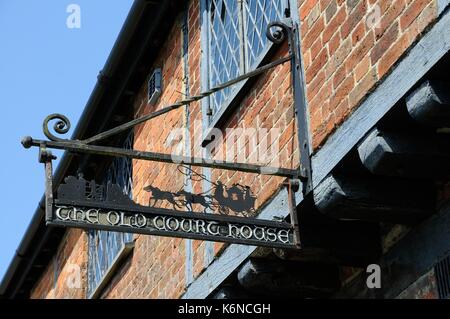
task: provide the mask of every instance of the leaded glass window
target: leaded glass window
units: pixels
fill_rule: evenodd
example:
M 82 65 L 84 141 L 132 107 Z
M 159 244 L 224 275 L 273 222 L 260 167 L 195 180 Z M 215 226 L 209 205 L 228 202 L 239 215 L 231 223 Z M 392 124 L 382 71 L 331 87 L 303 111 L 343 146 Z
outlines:
M 88 296 L 91 296 L 97 287 L 101 282 L 104 276 L 125 244 L 133 241 L 133 234 L 106 231 L 90 230 L 88 234 Z M 132 160 L 127 158 L 115 158 L 105 176 L 104 185 L 109 182 L 120 185 L 123 189 L 125 193 L 132 197 Z M 133 136 L 130 134 L 125 143 L 124 148 L 131 149 L 133 144 Z
M 287 0 L 208 0 L 208 34 L 209 56 L 209 86 L 212 87 L 232 79 L 257 67 L 267 50 L 269 42 L 265 34 L 268 23 L 277 20 L 284 19 L 284 11 L 287 6 Z M 220 108 L 224 106 L 234 92 L 232 86 L 212 95 L 210 105 L 214 116 Z

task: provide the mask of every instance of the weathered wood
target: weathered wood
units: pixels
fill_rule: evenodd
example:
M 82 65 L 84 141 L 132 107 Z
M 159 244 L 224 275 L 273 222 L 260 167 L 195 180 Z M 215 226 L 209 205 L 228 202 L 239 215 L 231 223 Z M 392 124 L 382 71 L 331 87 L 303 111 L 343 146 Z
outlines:
M 406 97 L 406 103 L 408 111 L 412 118 L 413 118 L 420 123 L 435 127 L 450 127 L 450 83 L 447 83 L 438 81 L 426 80 L 415 90 Z
M 334 218 L 343 219 L 373 221 L 377 222 L 412 223 L 416 222 L 424 218 L 433 212 L 433 203 L 434 195 L 432 190 L 427 186 L 425 182 L 415 183 L 405 180 L 387 178 L 340 176 L 330 174 L 321 184 L 317 186 L 314 192 L 314 200 L 319 211 Z
M 232 244 L 224 250 L 221 256 L 213 261 L 203 273 L 199 275 L 187 289 L 185 293 L 182 297 L 184 299 L 201 299 L 206 298 L 226 279 L 243 263 L 257 248 L 256 246 L 249 246 Z M 288 196 L 286 188 L 282 188 L 272 201 L 267 204 L 262 210 L 258 217 L 262 219 L 280 218 L 281 217 L 285 218 L 288 214 L 288 204 L 287 200 Z M 296 203 L 301 202 L 302 198 L 301 192 L 296 192 Z
M 338 290 L 340 286 L 339 276 L 337 267 L 332 265 L 309 263 L 300 263 L 273 259 L 258 259 L 252 258 L 245 262 L 239 270 L 237 275 L 239 283 L 248 291 L 269 296 L 312 297 L 328 295 Z
M 358 153 L 362 163 L 373 174 L 389 176 L 398 176 L 416 178 L 427 178 L 446 179 L 450 177 L 450 138 L 446 136 L 430 135 L 413 135 L 405 133 L 401 133 L 381 131 L 375 128 L 368 135 L 358 146 Z
M 439 15 L 445 10 L 450 3 L 450 0 L 437 0 L 437 4 L 438 14 Z
M 319 212 L 314 203 L 312 196 L 308 196 L 298 207 L 298 211 L 300 223 L 300 232 L 302 240 L 302 250 L 274 250 L 275 255 L 282 259 L 309 262 L 332 263 L 357 267 L 363 267 L 379 259 L 381 254 L 380 233 L 380 228 L 378 224 L 370 222 L 347 220 L 338 220 L 327 216 Z
M 295 249 L 284 249 L 274 248 L 273 253 L 279 258 L 283 260 L 294 261 L 309 262 L 332 263 L 338 264 L 339 260 L 332 256 L 328 249 L 316 248 L 303 248 L 299 250 Z
M 246 299 L 251 297 L 253 297 L 248 295 L 248 294 L 242 287 L 238 286 L 226 286 L 219 288 L 217 292 L 216 291 L 212 297 L 212 299 Z
M 366 283 L 368 273 L 364 272 L 336 295 L 335 298 L 395 298 L 419 278 L 426 273 L 442 258 L 448 255 L 450 251 L 450 202 L 446 206 L 441 208 L 439 213 L 426 220 L 411 231 L 394 246 L 377 262 L 381 267 L 381 289 L 368 289 Z
M 313 158 L 313 184 L 317 186 L 358 142 L 408 91 L 423 76 L 450 50 L 450 34 L 447 30 L 450 23 L 450 14 L 447 10 L 437 22 L 418 42 L 398 65 L 350 117 L 344 124 L 340 126 Z M 230 245 L 221 256 L 211 263 L 209 267 L 187 288 L 183 298 L 205 298 L 216 288 L 256 249 L 252 246 Z M 269 218 L 274 215 L 286 217 L 286 202 L 279 210 L 269 209 L 263 211 L 264 218 Z M 302 202 L 301 197 L 296 203 Z
M 321 149 L 312 158 L 313 172 L 313 182 L 314 186 L 319 184 L 334 168 L 341 160 L 377 123 L 438 61 L 450 50 L 450 34 L 448 30 L 450 26 L 450 11 L 447 10 L 436 23 L 418 42 L 400 62 L 386 78 L 351 115 L 328 139 Z
M 380 238 L 378 225 L 374 223 L 355 221 L 341 221 L 333 219 L 334 223 L 327 223 L 312 225 L 306 225 L 303 227 L 302 236 L 305 247 L 300 250 L 275 249 L 274 254 L 284 260 L 307 262 L 325 263 L 357 267 L 363 267 L 377 260 L 381 254 Z

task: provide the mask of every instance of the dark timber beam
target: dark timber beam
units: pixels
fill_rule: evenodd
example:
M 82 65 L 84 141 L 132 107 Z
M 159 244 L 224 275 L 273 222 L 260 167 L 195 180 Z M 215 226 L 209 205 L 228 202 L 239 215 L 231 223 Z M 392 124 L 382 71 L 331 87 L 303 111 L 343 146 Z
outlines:
M 301 263 L 286 261 L 275 259 L 251 258 L 241 266 L 237 276 L 239 283 L 248 291 L 252 293 L 275 297 L 318 297 L 328 295 L 338 290 L 340 286 L 339 274 L 337 266 L 311 263 Z
M 367 274 L 365 271 L 348 285 L 339 291 L 335 297 L 348 299 L 353 298 L 363 299 L 372 298 L 381 298 L 390 299 L 395 298 L 412 284 L 419 278 L 431 270 L 440 259 L 448 256 L 450 249 L 450 202 L 439 209 L 439 213 L 426 220 L 415 228 L 404 237 L 384 255 L 381 259 L 376 262 L 381 268 L 381 289 L 369 289 L 366 284 Z
M 235 286 L 225 286 L 218 289 L 216 293 L 213 294 L 212 299 L 246 299 L 252 297 L 248 295 L 248 294 L 243 288 L 238 285 L 237 287 Z
M 450 137 L 445 136 L 445 134 L 425 135 L 413 135 L 405 133 L 389 132 L 380 130 L 375 127 L 359 145 L 357 149 L 362 163 L 372 173 L 377 175 L 394 176 L 417 178 L 424 178 L 447 179 L 450 177 Z
M 406 97 L 406 103 L 409 114 L 420 123 L 435 127 L 450 127 L 450 83 L 430 80 L 427 80 L 418 87 L 418 88 Z
M 380 235 L 379 225 L 374 223 L 361 221 L 347 220 L 344 221 L 331 218 L 319 212 L 314 204 L 312 196 L 308 196 L 300 205 L 297 210 L 300 222 L 300 230 L 302 245 L 302 249 L 298 250 L 290 249 L 274 249 L 274 254 L 283 260 L 287 260 L 314 263 L 327 263 L 357 267 L 365 267 L 369 264 L 378 260 L 381 254 Z
M 301 231 L 303 240 L 302 241 L 303 248 L 299 250 L 289 249 L 274 249 L 274 254 L 279 258 L 284 260 L 313 263 L 323 263 L 357 267 L 365 267 L 369 264 L 377 260 L 381 254 L 380 237 L 378 224 L 358 221 L 341 221 L 333 219 L 334 223 L 328 223 L 304 226 Z
M 427 182 L 412 182 L 408 180 L 404 180 L 387 178 L 380 178 L 373 176 L 364 177 L 344 176 L 330 174 L 322 183 L 317 186 L 314 192 L 314 200 L 319 211 L 333 218 L 370 221 L 377 222 L 389 222 L 405 224 L 409 224 L 417 222 L 431 214 L 433 211 L 434 195 L 433 188 L 429 186 Z

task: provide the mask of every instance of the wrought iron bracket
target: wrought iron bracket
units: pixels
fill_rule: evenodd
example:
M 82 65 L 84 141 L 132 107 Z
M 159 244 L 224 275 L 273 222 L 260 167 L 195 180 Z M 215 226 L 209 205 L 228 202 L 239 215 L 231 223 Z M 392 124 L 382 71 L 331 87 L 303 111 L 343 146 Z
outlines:
M 294 179 L 289 179 L 285 184 L 287 189 L 288 197 L 289 213 L 291 225 L 293 230 L 293 242 L 296 248 L 301 248 L 301 240 L 299 226 L 298 215 L 296 210 L 296 206 L 295 194 L 299 189 L 301 181 Z
M 310 148 L 308 113 L 305 95 L 304 82 L 301 67 L 301 56 L 299 38 L 298 25 L 290 19 L 283 19 L 285 20 L 269 23 L 267 30 L 266 35 L 272 42 L 281 43 L 287 35 L 291 60 L 291 71 L 292 87 L 294 103 L 294 111 L 296 116 L 297 126 L 297 133 L 300 156 L 300 168 L 299 177 L 303 185 L 302 190 L 304 195 L 308 194 L 312 189 L 312 170 Z M 282 31 L 278 30 L 272 33 L 271 30 L 274 27 L 279 27 Z
M 47 149 L 45 143 L 41 143 L 39 147 L 39 162 L 44 164 L 45 172 L 45 218 L 47 223 L 51 220 L 53 208 L 53 168 L 52 161 L 56 159 L 56 156 L 53 155 L 51 151 Z
M 46 148 L 50 148 L 64 150 L 75 153 L 93 154 L 96 155 L 118 157 L 124 157 L 141 160 L 178 164 L 184 164 L 192 166 L 206 167 L 266 175 L 278 176 L 290 178 L 295 178 L 299 174 L 297 170 L 282 168 L 257 165 L 245 163 L 238 163 L 192 157 L 188 157 L 171 154 L 164 154 L 160 153 L 139 151 L 112 147 L 89 145 L 82 142 L 66 140 L 58 141 L 46 141 L 33 139 L 29 136 L 22 139 L 22 144 L 25 148 L 36 147 L 46 146 L 40 153 L 47 154 Z M 40 162 L 45 163 L 45 161 Z
M 117 204 L 118 209 L 124 209 L 129 219 L 138 224 L 138 215 L 142 219 L 152 217 L 154 222 L 159 216 L 165 216 L 174 220 L 189 219 L 194 220 L 198 218 L 198 214 L 182 213 L 140 206 L 134 203 L 122 206 L 115 202 L 105 202 L 73 201 L 65 202 L 60 198 L 54 198 L 52 161 L 56 158 L 48 148 L 65 150 L 70 152 L 117 157 L 125 157 L 135 159 L 213 168 L 286 177 L 290 221 L 290 225 L 286 223 L 260 220 L 251 218 L 210 216 L 202 218 L 214 224 L 236 223 L 248 230 L 254 227 L 255 234 L 265 227 L 271 227 L 287 234 L 291 231 L 289 243 L 271 243 L 253 239 L 237 238 L 231 239 L 226 236 L 212 236 L 215 234 L 181 234 L 176 232 L 156 230 L 158 224 L 153 224 L 152 229 L 144 229 L 140 226 L 132 232 L 211 240 L 292 248 L 299 249 L 301 245 L 298 216 L 296 209 L 295 192 L 299 191 L 301 183 L 304 196 L 312 190 L 311 175 L 311 165 L 309 135 L 308 118 L 301 66 L 300 46 L 298 40 L 298 27 L 290 18 L 270 23 L 267 28 L 266 35 L 273 43 L 280 44 L 287 38 L 289 46 L 289 56 L 274 61 L 199 94 L 182 100 L 176 103 L 81 141 L 61 138 L 53 134 L 49 128 L 50 122 L 55 121 L 53 131 L 58 135 L 67 134 L 71 126 L 69 119 L 65 116 L 60 114 L 52 114 L 46 117 L 43 123 L 43 131 L 48 141 L 34 139 L 26 136 L 22 141 L 24 148 L 39 147 L 39 162 L 45 164 L 46 187 L 45 185 L 46 207 L 45 219 L 48 225 L 81 227 L 129 231 L 128 225 L 124 228 L 114 226 L 106 224 L 99 226 L 99 222 L 92 224 L 77 219 L 77 209 L 81 209 L 81 216 L 89 216 L 93 212 L 92 207 L 101 207 L 95 210 L 99 215 L 102 208 L 112 209 Z M 300 168 L 296 170 L 292 169 L 267 167 L 253 164 L 218 161 L 207 159 L 132 150 L 91 144 L 130 129 L 142 123 L 195 101 L 199 100 L 248 78 L 256 76 L 272 68 L 290 60 L 294 109 L 297 125 L 297 132 L 300 157 Z M 73 210 L 73 220 L 58 220 L 57 209 Z M 76 205 L 71 208 L 65 205 Z
M 301 70 L 301 59 L 298 32 L 298 26 L 290 19 L 269 23 L 265 34 L 272 43 L 280 44 L 287 38 L 289 46 L 289 56 L 274 61 L 199 94 L 182 100 L 152 113 L 148 114 L 84 140 L 80 141 L 61 138 L 50 132 L 49 125 L 51 121 L 56 121 L 52 129 L 57 135 L 67 134 L 71 126 L 69 119 L 62 114 L 51 114 L 43 121 L 43 131 L 48 141 L 38 140 L 31 137 L 25 137 L 21 142 L 26 149 L 34 146 L 40 148 L 39 161 L 45 164 L 47 209 L 46 215 L 47 221 L 51 216 L 53 197 L 52 172 L 52 162 L 55 158 L 47 148 L 60 149 L 76 153 L 94 154 L 103 156 L 124 157 L 135 159 L 213 168 L 287 177 L 287 183 L 289 199 L 291 222 L 295 232 L 294 236 L 296 245 L 300 246 L 300 238 L 296 211 L 295 194 L 301 183 L 304 196 L 312 190 L 311 175 L 312 177 L 309 136 L 308 117 L 305 95 L 303 78 Z M 142 123 L 195 101 L 199 100 L 248 78 L 253 77 L 290 60 L 294 109 L 297 125 L 297 132 L 300 157 L 300 166 L 298 170 L 268 167 L 245 163 L 234 163 L 207 159 L 132 150 L 102 146 L 92 144 L 132 128 Z
M 80 177 L 69 176 L 59 186 L 57 190 L 53 190 L 52 161 L 56 158 L 43 147 L 41 153 L 45 162 L 46 182 L 45 202 L 46 200 L 45 216 L 46 226 L 71 227 L 83 229 L 94 229 L 170 237 L 186 238 L 286 249 L 301 249 L 300 240 L 295 211 L 295 197 L 292 190 L 299 184 L 295 181 L 289 181 L 288 186 L 290 199 L 291 224 L 282 221 L 268 220 L 219 214 L 203 214 L 199 212 L 180 211 L 137 204 L 125 194 L 120 186 L 115 184 L 99 185 L 93 181 L 89 182 Z
M 64 139 L 52 134 L 49 128 L 50 121 L 56 120 L 53 129 L 57 134 L 66 134 L 71 126 L 69 119 L 62 114 L 51 114 L 44 120 L 43 131 L 49 141 L 36 140 L 30 137 L 23 138 L 22 144 L 26 147 L 38 146 L 45 152 L 43 146 L 50 148 L 61 149 L 73 152 L 94 154 L 110 156 L 122 156 L 136 159 L 174 163 L 182 163 L 194 166 L 199 166 L 263 174 L 287 177 L 293 179 L 300 179 L 303 184 L 302 190 L 304 194 L 311 190 L 311 170 L 306 105 L 303 88 L 303 81 L 300 70 L 301 63 L 297 32 L 297 27 L 293 24 L 291 19 L 269 23 L 266 33 L 269 40 L 277 44 L 281 43 L 288 37 L 290 53 L 288 57 L 282 58 L 270 63 L 197 95 L 187 98 L 160 110 L 141 117 L 82 141 Z M 151 119 L 203 98 L 245 79 L 256 76 L 270 69 L 287 61 L 291 62 L 292 85 L 296 118 L 298 127 L 297 131 L 300 155 L 300 171 L 282 168 L 275 168 L 243 163 L 230 163 L 200 158 L 187 158 L 169 154 L 164 154 L 131 150 L 124 150 L 119 148 L 91 145 L 93 143 L 122 132 Z M 40 160 L 45 163 L 45 159 Z

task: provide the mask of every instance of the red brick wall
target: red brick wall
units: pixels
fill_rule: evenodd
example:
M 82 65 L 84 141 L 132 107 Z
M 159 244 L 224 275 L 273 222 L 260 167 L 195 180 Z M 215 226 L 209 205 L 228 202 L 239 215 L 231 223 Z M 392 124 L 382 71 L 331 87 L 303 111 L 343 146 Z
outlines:
M 52 259 L 41 277 L 32 290 L 30 295 L 32 299 L 54 298 L 61 299 L 66 298 L 70 299 L 79 298 L 85 298 L 87 286 L 87 263 L 88 259 L 87 254 L 87 236 L 85 232 L 77 229 L 69 229 L 60 244 L 56 254 Z
M 298 0 L 301 23 L 302 45 L 307 95 L 310 112 L 310 123 L 314 146 L 316 150 L 330 134 L 356 107 L 421 33 L 436 17 L 436 3 L 432 0 L 398 0 L 394 1 L 354 0 Z M 120 268 L 103 293 L 103 298 L 176 298 L 181 296 L 185 289 L 185 269 L 186 241 L 181 239 L 136 235 L 133 253 Z M 280 161 L 277 165 L 287 168 L 299 167 L 299 159 L 288 62 L 260 76 L 252 89 L 241 101 L 222 128 L 278 128 L 280 132 L 278 154 Z M 183 71 L 181 16 L 175 23 L 155 63 L 150 67 L 161 67 L 163 74 L 163 93 L 155 106 L 148 106 L 145 80 L 134 105 L 136 117 L 158 110 L 183 98 L 187 77 L 189 81 L 190 95 L 200 93 L 200 65 L 201 61 L 199 1 L 190 1 L 188 10 L 189 48 L 187 63 L 188 75 Z M 69 262 L 76 262 L 82 265 L 84 283 L 81 289 L 68 291 L 63 285 L 68 276 L 59 275 L 54 283 L 55 264 L 51 263 L 32 292 L 34 298 L 55 297 L 85 297 L 85 278 L 87 239 L 81 231 L 70 230 L 58 251 L 58 265 Z M 176 165 L 141 161 L 133 161 L 133 189 L 134 201 L 148 206 L 150 194 L 142 189 L 150 184 L 163 190 L 176 192 L 182 189 L 184 176 L 177 171 Z M 165 143 L 172 129 L 185 127 L 185 108 L 181 108 L 135 128 L 135 149 L 165 153 L 173 151 Z M 251 186 L 251 190 L 257 198 L 256 208 L 262 207 L 277 191 L 283 182 L 282 178 L 213 169 L 212 182 L 220 181 L 229 186 L 238 183 Z M 198 156 L 198 142 L 193 135 L 200 132 L 194 128 L 194 122 L 202 120 L 201 103 L 195 102 L 189 106 L 191 121 L 189 129 L 191 136 L 191 153 Z M 193 241 L 193 274 L 196 278 L 204 269 L 205 242 Z M 378 29 L 367 27 L 368 5 L 379 4 L 382 18 Z M 283 44 L 271 58 L 275 59 L 287 55 L 287 45 Z M 193 193 L 203 192 L 201 181 L 193 181 Z M 246 144 L 245 161 L 251 161 L 253 150 Z M 224 244 L 214 244 L 216 255 L 224 248 Z M 226 151 L 226 140 L 231 137 L 225 134 L 225 140 L 220 146 Z M 160 207 L 173 208 L 166 202 L 160 202 Z M 199 167 L 196 172 L 203 173 Z
M 302 47 L 307 87 L 307 96 L 311 117 L 310 127 L 313 138 L 313 145 L 316 150 L 326 139 L 335 128 L 341 124 L 363 99 L 389 71 L 402 55 L 437 16 L 437 5 L 435 0 L 298 0 L 301 23 Z M 377 12 L 369 9 L 378 6 L 381 17 L 378 28 L 371 27 Z

